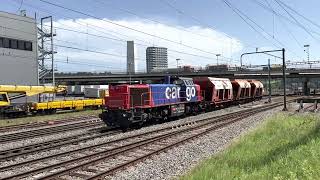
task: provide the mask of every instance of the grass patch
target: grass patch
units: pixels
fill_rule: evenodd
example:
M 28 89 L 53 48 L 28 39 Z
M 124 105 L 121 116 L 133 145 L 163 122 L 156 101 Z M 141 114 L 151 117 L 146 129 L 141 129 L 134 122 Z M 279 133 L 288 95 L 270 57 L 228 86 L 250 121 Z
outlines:
M 51 121 L 58 120 L 66 118 L 76 117 L 86 115 L 97 115 L 101 113 L 101 109 L 97 110 L 90 110 L 78 111 L 66 112 L 49 115 L 42 115 L 25 117 L 21 118 L 11 119 L 0 119 L 0 127 L 15 125 L 22 124 L 39 122 L 46 121 Z
M 246 135 L 241 137 L 236 141 L 226 150 L 210 158 L 202 163 L 187 174 L 180 178 L 193 180 L 204 179 L 280 179 L 319 179 L 320 175 L 320 118 L 316 115 L 295 115 L 291 116 L 279 114 L 269 120 L 265 123 L 261 127 Z

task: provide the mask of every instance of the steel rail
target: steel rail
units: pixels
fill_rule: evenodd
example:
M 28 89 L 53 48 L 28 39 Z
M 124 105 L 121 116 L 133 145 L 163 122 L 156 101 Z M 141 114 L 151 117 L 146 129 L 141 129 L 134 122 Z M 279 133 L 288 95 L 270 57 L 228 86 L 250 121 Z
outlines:
M 37 137 L 45 135 L 49 135 L 53 134 L 67 131 L 71 130 L 75 130 L 88 127 L 92 127 L 100 125 L 103 125 L 103 122 L 99 120 L 99 121 L 88 122 L 88 121 L 69 124 L 59 126 L 49 127 L 33 130 L 26 131 L 14 133 L 6 134 L 0 136 L 0 143 L 3 143 L 22 140 L 24 139 Z
M 90 158 L 91 162 L 93 160 L 91 159 L 97 156 L 97 155 L 101 156 L 102 155 L 108 154 L 108 151 L 105 151 L 101 152 L 80 158 L 67 161 L 68 162 L 61 162 L 57 164 L 52 165 L 47 167 L 44 167 L 32 170 L 28 172 L 24 172 L 22 173 L 16 174 L 7 178 L 17 178 L 24 177 L 29 174 L 30 176 L 30 172 L 32 174 L 39 172 L 43 172 L 41 171 L 62 166 L 67 163 L 68 164 L 73 163 L 79 161 L 83 162 L 85 159 Z M 239 112 L 235 112 L 237 113 L 232 113 L 228 115 L 222 115 L 217 117 L 213 117 L 200 120 L 198 120 L 199 122 L 208 120 L 209 119 L 213 119 L 217 122 L 217 118 L 224 119 L 230 119 L 231 117 L 236 118 L 240 117 L 239 116 Z M 249 115 L 255 112 L 252 108 L 251 110 L 247 110 L 247 112 L 244 112 L 242 111 L 243 114 L 245 114 Z M 273 104 L 273 105 L 268 108 L 268 109 L 279 106 L 279 104 Z M 259 107 L 256 111 L 260 110 L 259 111 L 266 109 L 266 107 Z M 138 142 L 135 143 L 141 143 L 146 141 L 150 141 L 152 139 L 145 139 L 145 140 Z M 171 135 L 172 137 L 172 133 L 170 134 L 162 135 L 162 137 Z M 211 122 L 206 122 L 208 123 L 204 123 L 200 126 L 204 126 L 204 124 L 213 123 Z M 183 131 L 177 131 L 174 133 L 180 133 Z M 117 147 L 119 148 L 123 148 L 126 146 L 120 146 L 122 147 Z M 128 144 L 132 146 L 135 144 Z M 198 124 L 196 127 L 200 127 Z M 156 137 L 156 138 L 160 138 L 161 136 L 160 137 Z M 133 137 L 129 137 L 127 138 L 131 138 Z M 109 149 L 109 153 L 110 155 L 110 151 Z M 89 147 L 88 147 L 86 148 L 91 148 Z
M 95 118 L 98 116 L 92 115 L 88 115 L 84 116 L 74 117 L 66 119 L 51 120 L 55 123 L 51 124 L 49 124 L 49 121 L 36 122 L 32 123 L 22 124 L 17 125 L 13 125 L 2 127 L 0 127 L 0 132 L 6 132 L 15 130 L 24 129 L 40 127 L 51 126 L 60 124 L 65 123 L 76 121 L 80 121 L 89 118 Z

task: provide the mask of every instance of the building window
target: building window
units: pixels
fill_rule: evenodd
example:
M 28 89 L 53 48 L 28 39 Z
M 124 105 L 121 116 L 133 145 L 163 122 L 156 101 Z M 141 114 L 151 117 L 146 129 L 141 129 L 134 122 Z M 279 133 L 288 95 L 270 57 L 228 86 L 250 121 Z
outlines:
M 25 50 L 30 51 L 32 51 L 32 43 L 30 42 L 25 42 Z
M 16 49 L 28 51 L 32 51 L 32 42 L 28 41 L 26 41 L 14 39 L 2 37 L 0 37 L 0 47 L 5 48 Z
M 25 42 L 20 40 L 18 42 L 18 49 L 21 50 L 25 50 Z
M 17 42 L 19 41 L 12 39 L 10 41 L 10 48 L 15 49 L 19 48 L 18 47 L 18 43 Z
M 3 43 L 3 47 L 6 48 L 10 48 L 10 40 L 8 38 L 4 38 Z

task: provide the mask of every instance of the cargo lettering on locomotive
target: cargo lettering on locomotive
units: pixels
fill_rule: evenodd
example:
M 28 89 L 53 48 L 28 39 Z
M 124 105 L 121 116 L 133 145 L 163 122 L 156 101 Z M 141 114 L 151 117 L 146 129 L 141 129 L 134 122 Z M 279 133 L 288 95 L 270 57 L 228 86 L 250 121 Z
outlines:
M 165 91 L 165 95 L 167 99 L 179 99 L 180 97 L 180 92 L 181 88 L 179 87 L 167 87 Z
M 193 86 L 191 87 L 187 87 L 186 90 L 186 100 L 189 101 L 194 97 L 195 97 L 196 93 L 195 87 Z
M 165 93 L 166 98 L 169 99 L 180 99 L 181 89 L 180 87 L 167 87 Z M 192 87 L 186 87 L 186 91 L 181 93 L 185 93 L 186 99 L 188 101 L 190 101 L 194 96 L 195 98 L 196 92 L 196 90 L 194 86 L 190 86 Z

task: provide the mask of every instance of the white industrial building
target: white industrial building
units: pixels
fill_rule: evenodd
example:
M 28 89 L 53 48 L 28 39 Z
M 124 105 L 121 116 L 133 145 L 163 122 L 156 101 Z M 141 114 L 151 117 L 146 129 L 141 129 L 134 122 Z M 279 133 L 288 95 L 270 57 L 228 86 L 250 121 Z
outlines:
M 0 78 L 0 84 L 34 85 L 38 85 L 38 71 L 37 48 L 37 29 L 36 22 L 34 18 L 27 17 L 24 15 L 19 15 L 3 12 L 0 11 Z

